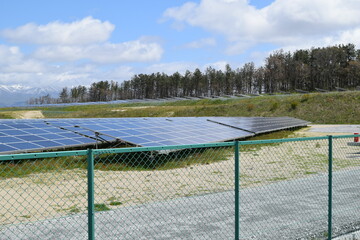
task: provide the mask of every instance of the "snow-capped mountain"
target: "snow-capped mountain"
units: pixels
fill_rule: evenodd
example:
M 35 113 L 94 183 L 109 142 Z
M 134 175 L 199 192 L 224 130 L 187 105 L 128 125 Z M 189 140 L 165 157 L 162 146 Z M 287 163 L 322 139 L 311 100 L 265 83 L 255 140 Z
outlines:
M 0 85 L 0 106 L 19 106 L 26 105 L 27 100 L 31 98 L 37 97 L 44 96 L 48 94 L 52 97 L 58 97 L 60 90 L 52 87 L 33 87 L 18 85 Z

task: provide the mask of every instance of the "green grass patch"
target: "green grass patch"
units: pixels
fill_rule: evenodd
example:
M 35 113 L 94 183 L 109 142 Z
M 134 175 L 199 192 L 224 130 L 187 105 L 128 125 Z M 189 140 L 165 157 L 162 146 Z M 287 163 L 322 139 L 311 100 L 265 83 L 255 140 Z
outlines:
M 95 211 L 99 212 L 102 211 L 107 211 L 111 209 L 105 204 L 94 204 Z
M 0 119 L 12 119 L 12 118 L 9 114 L 1 113 L 0 114 Z
M 122 202 L 118 201 L 113 201 L 112 203 L 111 201 L 109 205 L 114 206 L 118 206 L 124 204 Z
M 81 210 L 78 206 L 74 205 L 68 208 L 66 208 L 58 209 L 57 212 L 64 212 L 64 211 L 68 213 L 73 214 L 80 213 L 81 211 Z

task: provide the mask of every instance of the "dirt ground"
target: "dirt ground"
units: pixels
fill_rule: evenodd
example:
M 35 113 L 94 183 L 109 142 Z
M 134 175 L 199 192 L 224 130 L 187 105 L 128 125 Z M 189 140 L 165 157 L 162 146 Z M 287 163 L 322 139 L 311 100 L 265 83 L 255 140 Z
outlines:
M 44 116 L 41 111 L 33 110 L 31 111 L 10 111 L 2 112 L 2 114 L 7 115 L 10 117 L 17 119 L 37 119 L 44 118 Z

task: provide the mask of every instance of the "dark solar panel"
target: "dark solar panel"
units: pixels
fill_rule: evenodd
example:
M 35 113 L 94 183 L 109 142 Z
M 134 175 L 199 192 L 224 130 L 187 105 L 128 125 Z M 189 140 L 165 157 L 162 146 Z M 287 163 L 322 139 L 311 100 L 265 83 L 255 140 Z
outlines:
M 76 119 L 46 120 L 49 124 L 54 125 L 89 136 L 91 131 L 94 133 L 98 132 L 100 137 L 108 141 L 118 139 L 139 146 L 160 146 L 172 144 L 172 145 L 191 144 L 213 142 L 218 142 L 251 136 L 254 134 L 237 129 L 232 129 L 228 127 L 206 121 L 206 118 L 195 118 L 191 117 L 189 118 L 121 118 L 99 119 Z M 79 127 L 75 128 L 70 125 Z M 85 132 L 90 130 L 90 132 Z
M 240 129 L 251 132 L 257 134 L 274 131 L 296 127 L 306 126 L 309 122 L 302 120 L 294 118 L 288 117 L 209 117 L 208 120 L 214 122 L 235 128 Z

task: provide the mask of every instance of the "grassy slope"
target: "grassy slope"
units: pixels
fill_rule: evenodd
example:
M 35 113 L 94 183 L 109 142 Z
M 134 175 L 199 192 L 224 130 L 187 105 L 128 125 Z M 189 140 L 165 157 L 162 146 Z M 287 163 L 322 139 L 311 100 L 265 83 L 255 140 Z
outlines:
M 165 116 L 169 117 L 188 116 L 290 116 L 310 121 L 311 122 L 321 124 L 325 123 L 330 124 L 360 124 L 360 92 L 340 92 L 338 93 L 325 93 L 299 94 L 287 96 L 268 96 L 240 99 L 235 99 L 221 100 L 217 99 L 211 100 L 207 99 L 157 103 L 116 104 L 78 106 L 56 107 L 52 107 L 0 109 L 0 119 L 2 115 L 2 111 L 33 110 L 42 110 L 45 118 L 77 118 L 100 117 L 158 117 Z

